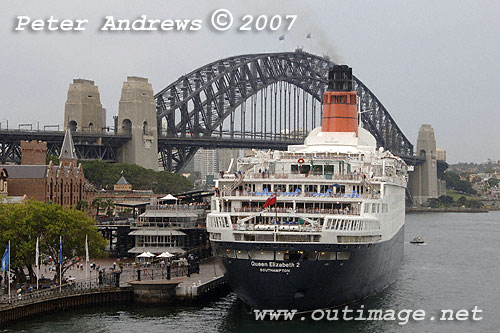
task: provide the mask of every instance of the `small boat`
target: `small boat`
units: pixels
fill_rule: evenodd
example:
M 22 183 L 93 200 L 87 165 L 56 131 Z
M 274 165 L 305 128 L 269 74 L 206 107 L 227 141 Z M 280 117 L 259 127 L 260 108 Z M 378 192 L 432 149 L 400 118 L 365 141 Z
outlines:
M 415 244 L 423 244 L 426 242 L 423 240 L 424 239 L 420 237 L 417 237 L 413 238 L 410 242 L 410 243 Z

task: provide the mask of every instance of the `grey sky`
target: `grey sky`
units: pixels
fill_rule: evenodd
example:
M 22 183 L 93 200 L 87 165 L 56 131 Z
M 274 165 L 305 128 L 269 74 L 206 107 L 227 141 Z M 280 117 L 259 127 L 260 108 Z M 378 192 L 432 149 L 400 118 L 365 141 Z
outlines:
M 286 33 L 286 50 L 291 51 L 298 45 L 303 45 L 305 50 L 320 54 L 327 52 L 352 67 L 355 73 L 380 99 L 409 139 L 415 143 L 419 124 L 430 123 L 434 127 L 439 147 L 448 150 L 448 162 L 481 161 L 487 158 L 500 159 L 500 112 L 500 95 L 497 91 L 500 86 L 500 1 L 400 1 L 198 1 L 49 1 L 13 1 L 1 0 L 0 6 L 0 120 L 8 119 L 10 127 L 39 120 L 41 124 L 62 124 L 67 89 L 73 78 L 95 79 L 101 94 L 101 102 L 108 111 L 108 123 L 117 112 L 122 83 L 128 74 L 148 77 L 155 91 L 162 89 L 181 75 L 214 60 L 232 55 L 283 50 L 283 43 L 277 40 L 281 32 L 216 32 L 208 27 L 209 15 L 217 8 L 228 8 L 238 21 L 245 14 L 297 14 L 298 18 L 292 30 Z M 203 26 L 200 31 L 188 33 L 184 32 L 98 32 L 105 15 L 133 19 L 145 13 L 150 19 L 167 19 L 202 18 Z M 89 19 L 85 32 L 13 32 L 17 15 L 46 18 L 52 15 L 56 18 Z M 312 44 L 304 35 L 312 33 Z

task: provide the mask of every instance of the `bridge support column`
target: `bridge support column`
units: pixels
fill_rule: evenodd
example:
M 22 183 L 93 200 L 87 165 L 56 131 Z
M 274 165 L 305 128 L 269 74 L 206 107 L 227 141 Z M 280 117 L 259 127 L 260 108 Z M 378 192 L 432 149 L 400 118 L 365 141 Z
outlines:
M 410 174 L 410 179 L 409 184 L 412 195 L 417 205 L 422 205 L 430 198 L 435 198 L 439 197 L 438 188 L 437 159 L 436 150 L 436 140 L 432 126 L 424 123 L 420 128 L 418 134 L 416 155 L 425 160 L 422 164 L 415 166 L 414 172 Z
M 120 162 L 136 164 L 145 168 L 158 170 L 158 146 L 157 119 L 152 87 L 146 78 L 134 77 L 128 77 L 127 80 L 123 85 L 119 108 L 117 125 L 119 134 L 131 134 L 132 138 L 123 146 L 120 149 L 118 158 Z

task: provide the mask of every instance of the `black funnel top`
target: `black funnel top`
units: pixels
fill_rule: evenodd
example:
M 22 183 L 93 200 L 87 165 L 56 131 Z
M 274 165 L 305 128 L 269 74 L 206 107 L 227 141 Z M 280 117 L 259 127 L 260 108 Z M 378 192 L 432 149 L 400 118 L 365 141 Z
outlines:
M 328 91 L 353 91 L 353 81 L 352 68 L 346 65 L 335 65 L 329 69 L 328 78 Z

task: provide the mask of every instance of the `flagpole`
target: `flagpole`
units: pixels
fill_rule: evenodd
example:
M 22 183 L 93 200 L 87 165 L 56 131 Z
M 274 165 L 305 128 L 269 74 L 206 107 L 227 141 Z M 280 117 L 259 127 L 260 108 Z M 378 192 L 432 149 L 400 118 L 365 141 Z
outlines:
M 39 287 L 39 241 L 37 236 L 36 245 L 36 263 L 37 269 L 36 288 L 38 291 Z
M 62 236 L 60 236 L 60 247 L 59 252 L 60 252 L 59 256 L 60 268 L 59 266 L 60 280 L 60 285 L 59 287 L 61 293 L 62 289 Z
M 85 247 L 86 251 L 85 268 L 85 272 L 86 280 L 88 280 L 88 264 L 89 260 L 88 251 L 88 237 L 86 234 Z
M 9 302 L 10 304 L 11 296 L 11 280 L 10 263 L 11 257 L 10 253 L 11 253 L 10 241 L 9 239 L 8 246 L 8 250 L 9 248 L 8 255 L 8 260 L 9 258 L 8 267 L 8 284 L 9 282 L 8 289 L 8 296 Z

